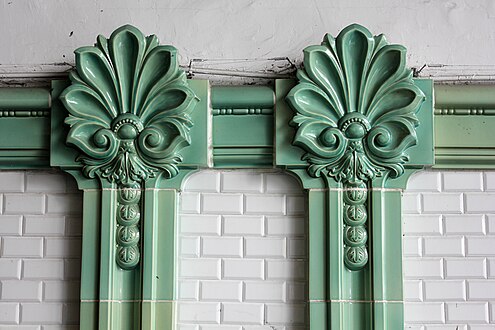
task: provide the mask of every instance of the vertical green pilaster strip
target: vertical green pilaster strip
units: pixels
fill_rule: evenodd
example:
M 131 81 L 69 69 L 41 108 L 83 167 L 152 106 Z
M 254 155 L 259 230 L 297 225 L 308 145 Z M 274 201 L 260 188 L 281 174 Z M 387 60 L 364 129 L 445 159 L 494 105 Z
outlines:
M 373 36 L 364 26 L 350 25 L 336 37 L 326 35 L 321 45 L 307 47 L 304 51 L 303 68 L 297 72 L 298 85 L 285 81 L 277 82 L 276 126 L 275 143 L 277 149 L 276 164 L 297 172 L 305 188 L 311 188 L 315 181 L 323 181 L 326 193 L 324 203 L 320 191 L 310 191 L 310 305 L 311 329 L 378 330 L 387 329 L 394 330 L 403 328 L 400 198 L 400 187 L 404 186 L 410 169 L 418 169 L 433 162 L 432 82 L 414 81 L 411 70 L 406 67 L 406 52 L 404 47 L 388 43 L 383 35 Z M 316 306 L 323 302 L 328 304 L 326 312 Z M 293 135 L 285 131 L 288 125 L 295 127 Z M 322 276 L 326 277 L 326 286 L 320 285 Z M 326 259 L 322 260 L 322 249 L 326 250 Z M 320 262 L 325 262 L 326 268 L 322 272 Z M 324 212 L 324 224 L 321 223 L 321 212 Z M 322 289 L 319 295 L 315 288 Z M 323 238 L 319 229 L 326 234 Z M 326 211 L 312 209 L 319 207 Z
M 52 165 L 59 166 L 76 177 L 80 188 L 85 189 L 85 224 L 96 231 L 85 230 L 84 245 L 95 244 L 87 256 L 84 249 L 83 291 L 87 286 L 91 291 L 88 297 L 82 292 L 81 321 L 88 328 L 129 330 L 140 329 L 172 329 L 174 325 L 174 310 L 176 193 L 185 172 L 208 162 L 207 111 L 192 113 L 199 102 L 206 111 L 208 104 L 208 84 L 203 82 L 188 83 L 184 72 L 179 68 L 177 51 L 174 47 L 159 45 L 157 36 L 145 36 L 133 26 L 122 26 L 108 38 L 100 36 L 93 47 L 82 47 L 76 50 L 76 70 L 70 73 L 71 85 L 55 84 L 52 123 L 52 144 L 51 157 Z M 190 149 L 192 138 L 197 141 Z M 193 129 L 196 119 L 198 125 Z
M 145 192 L 144 217 L 144 243 L 143 252 L 144 256 L 143 265 L 143 289 L 142 318 L 141 329 L 153 329 L 168 330 L 174 328 L 175 292 L 174 284 L 175 280 L 175 231 L 177 215 L 177 193 L 175 189 L 147 188 Z
M 402 251 L 402 240 L 401 221 L 396 221 L 401 218 L 401 192 L 398 190 L 385 190 L 373 190 L 371 193 L 371 215 L 372 219 L 380 219 L 380 221 L 374 221 L 372 229 L 373 284 L 373 298 L 375 302 L 374 322 L 376 330 L 379 325 L 384 329 L 393 329 L 398 324 L 403 324 L 404 320 L 403 315 Z
M 309 300 L 310 324 L 315 328 L 325 329 L 327 322 L 327 284 L 326 280 L 328 272 L 326 260 L 328 254 L 332 251 L 327 251 L 326 246 L 327 238 L 327 208 L 326 191 L 310 189 L 308 195 L 308 199 L 309 219 L 312 219 L 309 223 L 309 235 L 311 238 L 309 241 Z
M 346 189 L 358 189 L 357 191 L 362 192 L 361 188 L 350 188 L 337 182 L 329 177 L 325 177 L 327 188 L 327 215 L 328 228 L 326 232 L 328 243 L 327 247 L 329 257 L 326 262 L 329 266 L 328 277 L 327 277 L 329 292 L 329 323 L 328 327 L 331 329 L 372 329 L 370 326 L 370 317 L 372 308 L 370 291 L 371 285 L 371 281 L 369 265 L 351 270 L 347 264 L 346 257 L 347 249 L 345 245 L 345 235 L 348 228 L 344 219 L 344 214 L 347 210 L 344 195 L 350 191 Z
M 85 190 L 83 198 L 83 229 L 82 238 L 83 236 L 82 247 L 83 251 L 81 265 L 81 310 L 80 329 L 96 329 L 99 322 L 99 303 L 99 288 L 97 279 L 99 278 L 100 242 L 100 226 L 101 204 L 101 192 L 98 190 Z
M 326 248 L 328 252 L 328 258 L 325 262 L 328 266 L 327 284 L 328 290 L 328 322 L 326 327 L 332 329 L 343 328 L 343 323 L 347 321 L 345 313 L 345 307 L 342 302 L 345 298 L 345 287 L 343 286 L 345 278 L 345 271 L 343 261 L 343 242 L 342 209 L 342 193 L 338 189 L 339 185 L 332 181 L 327 180 L 326 185 L 327 189 L 326 194 L 327 215 L 326 213 L 327 231 L 325 232 L 327 239 L 327 244 Z
M 104 187 L 101 194 L 101 210 L 100 271 L 100 320 L 99 325 L 100 329 L 135 329 L 139 326 L 140 316 L 141 279 L 141 271 L 140 267 L 133 268 L 129 270 L 122 269 L 117 262 L 119 249 L 117 243 L 117 223 L 116 218 L 119 211 L 118 202 L 119 189 Z
M 100 279 L 99 298 L 100 302 L 99 309 L 99 329 L 112 329 L 112 326 L 121 327 L 120 319 L 113 317 L 120 314 L 117 309 L 121 306 L 112 303 L 119 300 L 119 291 L 115 292 L 114 287 L 121 283 L 116 273 L 115 254 L 115 248 L 116 244 L 115 237 L 115 233 L 116 227 L 115 223 L 116 211 L 116 193 L 114 189 L 110 188 L 101 192 L 101 207 L 100 224 L 101 232 L 100 243 Z

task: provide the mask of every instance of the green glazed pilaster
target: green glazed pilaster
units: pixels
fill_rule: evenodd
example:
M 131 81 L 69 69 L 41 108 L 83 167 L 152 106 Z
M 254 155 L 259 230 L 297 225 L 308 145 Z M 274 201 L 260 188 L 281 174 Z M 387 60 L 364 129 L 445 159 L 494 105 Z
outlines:
M 326 191 L 320 190 L 310 189 L 308 193 L 308 216 L 311 220 L 309 223 L 309 234 L 310 238 L 309 243 L 309 298 L 310 324 L 314 327 L 324 329 L 327 323 L 328 314 L 326 309 L 328 297 L 327 290 L 328 283 L 326 282 L 328 271 L 326 264 L 328 252 L 326 248 L 327 244 L 327 214 Z
M 174 239 L 177 217 L 177 189 L 149 188 L 144 189 L 141 211 L 143 219 L 141 232 L 143 233 L 142 265 L 132 270 L 122 270 L 115 261 L 115 241 L 116 225 L 115 221 L 117 189 L 105 188 L 101 189 L 88 189 L 84 191 L 83 242 L 83 251 L 81 286 L 81 329 L 173 329 L 175 322 L 175 273 L 176 252 Z
M 141 275 L 141 269 L 139 266 L 130 270 L 122 269 L 117 262 L 116 235 L 118 229 L 116 219 L 118 210 L 117 205 L 117 196 L 120 192 L 116 189 L 109 188 L 107 189 L 103 188 L 102 194 L 101 211 L 101 232 L 100 251 L 101 255 L 100 264 L 100 316 L 99 329 L 135 329 L 139 327 L 140 319 Z
M 97 329 L 99 321 L 99 270 L 100 252 L 99 248 L 101 236 L 100 220 L 101 210 L 101 191 L 97 190 L 85 190 L 83 197 L 83 213 L 82 252 L 83 250 L 81 265 L 81 290 L 80 325 L 81 329 Z
M 369 219 L 367 228 L 370 235 L 368 242 L 371 263 L 359 271 L 351 271 L 344 265 L 343 229 L 344 225 L 342 196 L 345 190 L 332 180 L 327 180 L 328 189 L 309 189 L 308 197 L 309 209 L 309 249 L 310 253 L 309 268 L 309 277 L 310 323 L 311 329 L 343 329 L 356 330 L 387 329 L 394 330 L 403 326 L 402 247 L 401 220 L 401 188 L 380 188 L 381 182 L 377 182 L 378 187 L 369 187 L 368 209 Z M 407 171 L 408 175 L 413 171 Z
M 373 261 L 372 277 L 373 317 L 374 329 L 388 329 L 392 330 L 402 325 L 404 321 L 403 312 L 403 291 L 402 268 L 402 255 L 401 204 L 401 190 L 382 190 L 378 189 L 371 192 L 370 214 L 373 221 L 371 230 L 371 254 Z
M 147 188 L 145 192 L 144 213 L 143 281 L 142 306 L 142 318 L 141 329 L 172 329 L 175 321 L 173 315 L 175 300 L 175 271 L 176 255 L 175 240 L 177 212 L 177 193 L 175 189 L 167 189 Z
M 405 47 L 388 43 L 383 35 L 374 36 L 364 27 L 357 25 L 347 26 L 337 37 L 326 35 L 321 45 L 309 46 L 304 51 L 303 67 L 297 72 L 297 81 L 279 80 L 276 85 L 275 137 L 276 165 L 289 169 L 298 175 L 304 187 L 309 190 L 309 233 L 310 265 L 309 274 L 310 326 L 312 330 L 330 329 L 335 330 L 394 330 L 403 328 L 403 313 L 400 197 L 408 177 L 413 171 L 433 163 L 433 102 L 431 81 L 413 79 L 412 71 L 405 66 L 406 52 Z
M 390 302 L 394 303 L 402 301 L 402 239 L 401 221 L 396 221 L 401 218 L 401 190 L 375 188 L 371 192 L 370 214 L 372 220 L 380 220 L 373 222 L 371 231 L 372 239 L 371 247 L 373 259 L 373 296 L 376 301 Z
M 160 46 L 156 36 L 145 36 L 133 26 L 122 26 L 108 38 L 99 35 L 94 46 L 76 49 L 76 70 L 70 73 L 70 82 L 53 82 L 50 164 L 60 167 L 75 177 L 80 189 L 84 189 L 83 257 L 81 293 L 81 329 L 112 329 L 121 330 L 154 329 L 166 330 L 175 328 L 175 292 L 177 193 L 185 176 L 191 171 L 210 164 L 209 148 L 210 136 L 209 85 L 207 81 L 187 81 L 185 72 L 179 68 L 177 51 L 173 46 Z
M 329 323 L 330 329 L 373 329 L 369 323 L 372 311 L 370 264 L 358 270 L 349 270 L 344 263 L 346 250 L 344 244 L 344 236 L 346 228 L 344 220 L 344 215 L 345 209 L 343 199 L 343 194 L 347 192 L 341 185 L 332 180 L 326 180 L 327 189 L 326 194 L 327 213 L 326 217 L 328 225 L 326 232 L 328 257 L 327 261 L 328 267 L 328 307 Z M 368 221 L 368 231 L 370 231 L 370 225 Z
M 141 269 L 137 268 L 131 271 L 122 270 L 115 261 L 116 229 L 115 216 L 118 190 L 111 188 L 100 189 L 84 189 L 83 227 L 83 249 L 81 283 L 81 329 L 136 329 L 139 325 L 140 320 L 141 292 Z

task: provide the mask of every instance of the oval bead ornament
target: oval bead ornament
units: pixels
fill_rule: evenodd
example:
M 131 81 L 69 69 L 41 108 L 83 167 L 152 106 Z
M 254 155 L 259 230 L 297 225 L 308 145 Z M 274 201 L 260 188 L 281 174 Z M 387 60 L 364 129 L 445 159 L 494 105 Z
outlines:
M 346 204 L 355 205 L 361 204 L 365 202 L 367 197 L 367 192 L 365 187 L 357 187 L 354 189 L 346 190 L 343 195 L 344 201 Z
M 353 123 L 351 124 L 350 124 L 345 133 L 346 137 L 350 139 L 360 139 L 366 134 L 366 130 L 365 129 L 361 124 L 357 123 Z
M 139 262 L 140 258 L 140 255 L 139 250 L 137 246 L 132 246 L 128 247 L 119 247 L 117 250 L 117 258 L 116 262 L 122 269 L 126 270 L 130 270 L 136 267 Z
M 346 267 L 350 270 L 356 271 L 361 269 L 367 264 L 368 260 L 368 254 L 365 246 L 359 246 L 357 247 L 345 247 L 344 260 Z
M 308 162 L 307 173 L 313 177 L 329 176 L 335 179 L 344 189 L 343 199 L 344 243 L 343 259 L 348 269 L 357 271 L 366 265 L 368 258 L 366 240 L 359 243 L 349 240 L 348 232 L 353 237 L 368 237 L 356 234 L 366 230 L 367 206 L 366 188 L 373 179 L 386 175 L 390 178 L 396 178 L 404 174 L 404 165 L 409 159 L 407 150 L 417 143 L 416 129 L 419 123 L 416 113 L 425 99 L 423 92 L 414 83 L 412 72 L 406 65 L 406 52 L 404 47 L 388 43 L 383 35 L 374 36 L 365 28 L 359 25 L 349 25 L 336 38 L 327 34 L 321 44 L 307 47 L 304 51 L 303 68 L 297 71 L 298 84 L 286 95 L 286 100 L 295 113 L 290 124 L 297 129 L 292 144 L 303 149 L 305 153 L 301 159 Z
M 345 183 L 344 186 L 344 222 L 345 226 L 344 233 L 344 247 L 345 251 L 344 256 L 344 261 L 347 267 L 352 270 L 359 270 L 367 263 L 368 257 L 366 248 L 367 238 L 367 233 L 365 225 L 367 218 L 366 199 L 367 201 L 367 191 L 363 188 L 367 187 L 361 182 Z
M 128 246 L 137 245 L 137 244 L 139 240 L 139 231 L 137 227 L 135 226 L 121 226 L 118 231 L 117 236 L 117 241 L 119 245 L 124 246 Z
M 132 205 L 120 205 L 118 208 L 117 220 L 119 224 L 126 225 L 132 225 L 136 224 L 139 220 L 140 216 L 139 205 L 135 204 L 130 204 Z
M 367 219 L 367 214 L 366 209 L 364 205 L 348 205 L 344 204 L 344 222 L 349 225 L 361 225 L 365 223 Z
M 345 231 L 344 240 L 346 245 L 355 247 L 358 246 L 363 246 L 366 244 L 367 240 L 367 234 L 366 229 L 362 226 L 348 226 Z
M 123 269 L 129 270 L 134 268 L 139 261 L 140 256 L 139 249 L 140 234 L 139 230 L 140 216 L 140 203 L 141 191 L 135 188 L 124 188 L 118 190 L 117 223 L 117 229 L 116 242 L 118 251 L 117 256 L 117 264 Z
M 141 195 L 141 191 L 137 188 L 124 188 L 119 190 L 118 198 L 118 202 L 121 204 L 136 204 L 140 199 Z

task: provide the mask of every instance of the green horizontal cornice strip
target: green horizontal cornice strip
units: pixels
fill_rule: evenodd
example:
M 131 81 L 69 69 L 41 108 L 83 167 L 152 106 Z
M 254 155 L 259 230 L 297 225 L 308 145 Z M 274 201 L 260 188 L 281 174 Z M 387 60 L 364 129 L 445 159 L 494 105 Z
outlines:
M 0 130 L 1 134 L 0 141 L 0 169 L 26 169 L 45 168 L 49 167 L 49 151 L 50 131 L 49 127 L 50 123 L 49 117 L 51 105 L 50 89 L 42 88 L 18 88 L 0 88 Z
M 266 109 L 256 108 L 246 108 L 242 109 L 212 109 L 212 113 L 214 116 L 225 115 L 272 115 L 273 113 L 273 108 Z
M 491 169 L 495 168 L 495 121 L 495 85 L 451 85 L 435 84 L 435 119 L 434 123 L 435 145 L 435 163 L 434 168 L 457 169 Z
M 27 88 L 18 87 L 14 88 L 0 88 L 0 110 L 20 110 L 29 111 L 50 109 L 51 105 L 50 90 L 45 88 Z
M 211 86 L 211 99 L 213 120 L 212 126 L 213 162 L 215 167 L 229 168 L 242 167 L 260 167 L 273 166 L 273 119 L 275 100 L 275 96 L 273 88 L 266 86 Z
M 266 86 L 211 86 L 211 100 L 212 108 L 220 110 L 220 109 L 227 110 L 239 109 L 244 111 L 239 111 L 232 114 L 243 114 L 242 112 L 246 114 L 251 114 L 249 110 L 263 110 L 266 114 L 268 109 L 273 109 L 275 102 L 275 96 L 273 88 Z
M 458 85 L 436 84 L 434 86 L 435 98 L 435 115 L 495 115 L 495 87 L 492 85 Z

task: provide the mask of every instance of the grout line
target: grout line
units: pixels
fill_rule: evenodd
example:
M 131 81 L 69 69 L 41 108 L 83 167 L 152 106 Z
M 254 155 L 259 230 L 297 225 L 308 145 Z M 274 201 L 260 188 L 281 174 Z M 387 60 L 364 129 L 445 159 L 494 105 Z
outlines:
M 440 191 L 439 191 L 440 193 L 444 192 L 445 181 L 444 174 L 440 172 L 439 181 L 440 181 L 439 184 Z
M 303 190 L 312 191 L 335 191 L 339 192 L 350 191 L 373 191 L 394 192 L 400 192 L 402 193 L 406 190 L 399 188 L 309 188 Z
M 101 300 L 95 299 L 97 300 L 80 300 L 80 302 L 90 302 L 88 303 L 95 302 L 107 302 L 126 303 L 132 303 L 139 302 L 137 303 L 144 302 L 156 302 L 160 303 L 165 302 L 178 302 L 182 301 L 178 299 L 176 300 L 107 300 L 103 299 Z
M 23 174 L 23 188 L 22 192 L 26 192 L 27 190 L 27 174 L 25 171 Z
M 316 302 L 331 303 L 335 302 L 342 303 L 404 303 L 404 301 L 402 300 L 352 300 L 338 299 L 332 300 L 310 300 L 307 302 L 311 303 Z
M 213 109 L 211 101 L 211 86 L 209 82 L 206 84 L 208 85 L 207 94 L 207 120 L 206 124 L 207 128 L 207 164 L 208 168 L 213 168 L 214 166 L 214 160 L 213 149 L 214 151 L 213 142 L 213 115 L 212 111 Z
M 487 190 L 487 185 L 486 172 L 482 172 L 480 178 L 481 178 L 481 182 L 482 192 L 486 192 Z
M 83 192 L 91 192 L 110 191 L 130 190 L 150 191 L 181 191 L 181 189 L 161 188 L 144 188 L 140 189 L 128 188 L 121 188 L 123 189 L 115 188 L 104 188 L 98 189 L 91 188 L 87 189 L 82 189 Z M 63 192 L 59 192 L 55 194 L 63 195 L 68 194 Z M 72 194 L 74 193 L 69 193 Z

